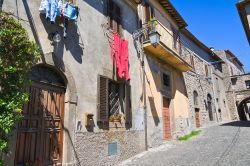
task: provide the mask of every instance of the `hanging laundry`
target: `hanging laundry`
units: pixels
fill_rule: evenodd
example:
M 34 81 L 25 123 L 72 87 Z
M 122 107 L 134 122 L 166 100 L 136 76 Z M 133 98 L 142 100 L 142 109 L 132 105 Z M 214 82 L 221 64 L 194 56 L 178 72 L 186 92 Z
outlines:
M 64 11 L 63 13 L 64 17 L 70 20 L 71 20 L 75 21 L 78 17 L 78 7 L 72 5 L 68 3 L 65 3 L 64 6 Z
M 121 39 L 121 38 L 118 34 L 113 32 L 113 37 L 112 48 L 111 55 L 113 59 L 114 64 L 115 62 L 117 72 L 117 76 L 120 78 L 125 78 L 127 81 L 130 80 L 129 70 L 128 63 L 129 63 L 128 58 L 128 41 Z
M 53 25 L 54 24 L 57 16 L 61 16 L 61 11 L 63 4 L 62 5 L 62 0 L 42 0 L 41 3 L 39 10 L 40 10 L 42 14 L 45 11 L 41 9 L 45 7 L 45 9 L 46 19 L 50 21 Z
M 47 7 L 49 4 L 48 0 L 41 0 L 40 7 L 39 8 L 39 12 L 43 14 L 46 14 L 46 11 Z
M 130 80 L 129 68 L 128 53 L 128 41 L 127 41 L 123 39 L 121 42 L 121 59 L 120 57 L 121 61 L 122 75 L 124 77 L 126 77 L 126 80 Z

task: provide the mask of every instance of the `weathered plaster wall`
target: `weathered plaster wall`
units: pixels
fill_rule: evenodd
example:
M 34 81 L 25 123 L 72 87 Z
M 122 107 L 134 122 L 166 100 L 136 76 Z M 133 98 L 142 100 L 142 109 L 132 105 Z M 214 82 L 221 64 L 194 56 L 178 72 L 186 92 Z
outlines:
M 104 75 L 112 79 L 114 73 L 112 60 L 110 54 L 110 46 L 106 34 L 107 30 L 101 26 L 107 23 L 106 10 L 106 0 L 101 0 L 95 1 L 91 0 L 79 1 L 75 3 L 81 8 L 77 22 L 69 22 L 68 38 L 62 38 L 62 41 L 57 45 L 51 45 L 51 41 L 48 39 L 48 35 L 52 32 L 58 31 L 62 37 L 63 31 L 63 26 L 57 23 L 53 25 L 46 21 L 44 15 L 40 15 L 39 10 L 40 1 L 35 1 L 17 0 L 17 5 L 15 1 L 4 1 L 3 6 L 4 11 L 12 12 L 28 32 L 29 36 L 33 39 L 37 37 L 44 54 L 41 63 L 46 63 L 47 59 L 51 59 L 57 68 L 63 72 L 67 70 L 72 74 L 69 78 L 66 74 L 68 81 L 75 80 L 75 87 L 77 94 L 75 94 L 75 101 L 67 100 L 65 102 L 66 106 L 65 111 L 65 124 L 68 124 L 68 128 L 65 128 L 64 137 L 64 150 L 63 163 L 75 165 L 78 161 L 77 154 L 81 154 L 89 157 L 80 158 L 80 162 L 86 160 L 95 162 L 99 159 L 88 154 L 86 147 L 90 147 L 90 142 L 97 145 L 107 137 L 100 137 L 99 131 L 104 135 L 109 132 L 100 131 L 96 124 L 97 100 L 97 81 L 98 75 Z M 116 156 L 120 160 L 130 157 L 136 153 L 142 152 L 142 145 L 138 144 L 132 144 L 133 148 L 132 152 L 128 140 L 133 140 L 136 134 L 141 135 L 143 128 L 143 115 L 141 102 L 140 98 L 142 94 L 141 68 L 131 34 L 137 29 L 137 15 L 136 11 L 124 1 L 114 0 L 121 8 L 121 14 L 123 18 L 123 38 L 129 41 L 129 56 L 131 81 L 133 125 L 131 132 L 122 132 L 127 141 L 120 141 L 119 143 L 123 148 L 125 152 L 126 147 L 128 152 L 124 157 Z M 84 125 L 85 121 L 85 113 L 90 113 L 94 114 L 94 122 L 95 124 L 93 133 L 88 133 Z M 82 132 L 84 136 L 76 135 L 77 124 L 82 124 L 77 132 Z M 109 137 L 111 140 L 116 139 L 119 135 L 119 131 Z M 106 147 L 109 141 L 103 142 L 103 147 Z M 81 137 L 81 143 L 85 145 L 82 148 L 79 143 Z M 109 159 L 103 155 L 104 159 Z M 70 87 L 66 88 L 68 92 Z M 73 101 L 73 107 L 71 103 Z M 87 139 L 94 138 L 91 140 Z
M 227 54 L 224 50 L 219 50 L 221 51 L 216 51 L 216 53 L 225 63 L 222 64 L 222 68 L 224 79 L 223 78 L 225 92 L 226 94 L 226 102 L 228 106 L 230 114 L 230 119 L 233 120 L 237 120 L 239 119 L 236 102 L 237 102 L 238 99 L 236 98 L 240 98 L 243 96 L 237 96 L 236 94 L 238 90 L 242 90 L 246 87 L 243 80 L 244 80 L 244 76 L 242 80 L 241 76 L 235 76 L 235 78 L 231 77 L 232 75 L 232 73 L 231 68 L 233 71 L 233 75 L 241 74 L 245 73 L 242 71 L 242 67 L 239 66 L 234 63 L 231 62 L 231 59 L 228 59 L 228 55 Z
M 188 107 L 188 101 L 186 91 L 185 83 L 181 72 L 178 71 L 174 68 L 167 64 L 165 64 L 155 59 L 153 55 L 147 54 L 146 69 L 147 76 L 148 82 L 147 86 L 148 106 L 148 124 L 149 146 L 156 146 L 161 144 L 163 140 L 163 121 L 162 117 L 163 101 L 163 97 L 166 97 L 170 99 L 170 107 L 169 105 L 170 113 L 170 117 L 171 129 L 172 137 L 175 138 L 179 137 L 185 134 L 189 131 L 187 120 L 189 118 Z M 167 92 L 163 92 L 162 74 L 164 73 L 169 74 L 171 79 L 171 89 Z

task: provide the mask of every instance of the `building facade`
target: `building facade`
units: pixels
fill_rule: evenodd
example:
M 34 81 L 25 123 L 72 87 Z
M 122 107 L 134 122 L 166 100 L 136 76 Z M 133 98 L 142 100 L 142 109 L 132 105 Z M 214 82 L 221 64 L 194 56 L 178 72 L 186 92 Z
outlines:
M 238 0 L 240 1 L 236 3 L 236 7 L 237 7 L 240 18 L 244 29 L 249 43 L 250 43 L 250 22 L 249 18 L 250 14 L 250 1 L 248 0 Z
M 90 0 L 73 2 L 80 8 L 77 21 L 72 21 L 57 17 L 55 23 L 47 19 L 45 14 L 39 12 L 40 1 L 19 1 L 4 1 L 2 7 L 4 11 L 12 13 L 28 32 L 29 36 L 39 44 L 42 51 L 41 61 L 34 67 L 30 77 L 34 82 L 28 90 L 31 94 L 30 101 L 24 108 L 24 120 L 19 123 L 12 140 L 11 151 L 5 159 L 8 165 L 15 165 L 31 163 L 38 165 L 113 165 L 132 156 L 144 150 L 143 108 L 141 103 L 142 87 L 140 79 L 141 66 L 137 56 L 137 51 L 134 46 L 132 34 L 138 27 L 137 5 L 132 1 L 109 0 L 97 1 Z M 122 41 L 127 41 L 130 77 L 130 81 L 118 77 L 111 55 L 113 35 L 118 33 Z M 62 37 L 60 42 L 52 41 L 58 33 Z M 67 37 L 63 33 L 67 23 Z
M 237 97 L 235 93 L 236 93 L 237 89 L 245 88 L 245 85 L 241 84 L 240 83 L 236 89 L 236 86 L 234 85 L 238 84 L 237 81 L 237 79 L 233 79 L 234 77 L 237 78 L 241 78 L 237 76 L 245 75 L 244 74 L 243 64 L 237 59 L 237 57 L 229 50 L 223 50 L 219 51 L 216 51 L 217 55 L 219 55 L 224 62 L 222 65 L 222 70 L 224 78 L 224 84 L 227 101 L 229 107 L 230 115 L 230 116 L 232 120 L 236 120 L 239 119 L 239 115 L 237 105 L 236 106 Z
M 41 1 L 34 1 L 19 0 L 15 1 L 4 1 L 1 7 L 4 11 L 9 12 L 18 20 L 27 31 L 31 39 L 35 40 L 42 50 L 42 59 L 33 69 L 29 76 L 33 83 L 27 90 L 30 94 L 30 102 L 24 106 L 24 120 L 18 124 L 12 139 L 11 152 L 5 158 L 7 165 L 29 164 L 46 165 L 114 165 L 145 150 L 149 147 L 159 146 L 166 140 L 174 139 L 187 134 L 193 130 L 217 122 L 227 120 L 235 116 L 234 111 L 228 112 L 231 101 L 227 102 L 227 84 L 223 74 L 230 71 L 224 69 L 229 63 L 222 64 L 226 59 L 207 47 L 186 29 L 187 24 L 169 1 L 155 0 L 143 1 L 131 0 L 73 1 L 73 4 L 79 7 L 78 19 L 73 22 L 58 15 L 56 22 L 46 19 L 46 13 L 41 12 Z M 149 39 L 152 32 L 159 32 L 160 40 L 155 46 Z M 129 55 L 121 61 L 117 61 L 121 55 Z M 137 30 L 144 32 L 135 38 Z M 124 67 L 120 73 L 120 66 Z

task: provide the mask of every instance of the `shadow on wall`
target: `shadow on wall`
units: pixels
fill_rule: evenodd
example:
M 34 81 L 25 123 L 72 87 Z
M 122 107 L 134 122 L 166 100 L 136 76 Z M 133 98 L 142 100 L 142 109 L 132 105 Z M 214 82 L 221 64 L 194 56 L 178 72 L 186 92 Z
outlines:
M 0 0 L 0 11 L 2 11 L 3 1 L 5 0 Z
M 250 121 L 237 121 L 233 122 L 227 123 L 220 125 L 223 126 L 230 126 L 243 127 L 250 127 Z
M 78 34 L 78 28 L 76 23 L 71 21 L 68 22 L 68 29 L 67 38 L 63 38 L 63 26 L 61 26 L 59 25 L 59 21 L 58 17 L 55 24 L 51 24 L 50 21 L 47 21 L 44 14 L 40 14 L 40 18 L 43 24 L 48 35 L 48 39 L 50 39 L 50 35 L 51 33 L 55 33 L 57 31 L 60 35 L 62 39 L 60 40 L 62 41 L 55 45 L 54 46 L 54 53 L 58 59 L 60 64 L 59 66 L 63 68 L 61 69 L 64 69 L 63 58 L 64 52 L 64 48 L 68 51 L 70 52 L 73 57 L 78 63 L 82 64 L 83 48 L 84 50 L 80 34 Z
M 108 14 L 108 9 L 107 11 L 108 5 L 107 7 L 108 1 L 109 0 L 85 0 L 84 2 L 86 3 L 93 8 L 104 15 L 105 16 L 109 15 Z M 124 19 L 122 19 L 122 28 L 131 34 L 137 29 L 137 24 L 136 19 L 135 19 L 131 18 L 127 19 L 124 16 Z M 133 15 L 128 15 L 129 11 L 130 10 L 127 10 L 125 11 L 126 8 L 124 8 L 124 3 L 126 3 L 125 1 L 115 0 L 114 0 L 115 4 L 116 2 L 119 7 L 120 5 L 121 11 L 121 16 L 125 15 L 127 16 L 131 16 Z M 134 12 L 132 9 L 131 10 L 131 12 Z M 134 14 L 136 15 L 136 13 Z M 136 18 L 136 16 L 134 17 Z
M 59 67 L 64 71 L 63 57 L 64 50 L 64 46 L 67 50 L 69 50 L 71 54 L 77 62 L 81 64 L 82 63 L 83 49 L 83 44 L 81 36 L 77 31 L 78 29 L 77 25 L 73 22 L 69 21 L 68 28 L 68 37 L 69 38 L 65 39 L 62 38 L 62 40 L 58 45 L 54 47 L 54 52 L 56 56 L 57 61 L 54 62 L 60 63 Z M 36 42 L 39 46 L 42 51 L 42 48 L 38 35 L 39 32 L 37 31 L 36 26 L 34 21 L 28 4 L 26 0 L 23 0 L 24 7 L 31 27 L 32 32 L 34 36 Z M 49 21 L 46 20 L 44 15 L 40 14 L 40 18 L 44 26 L 49 38 L 49 34 L 58 31 L 61 37 L 63 36 L 63 27 L 58 25 L 58 18 L 56 24 L 52 25 L 51 25 Z M 43 54 L 42 57 L 42 61 L 45 62 L 45 59 Z M 2 2 L 3 4 L 3 0 L 0 0 L 0 6 Z M 52 57 L 55 58 L 55 56 Z
M 159 116 L 156 109 L 154 99 L 153 97 L 148 97 L 151 110 L 151 111 L 154 121 L 155 124 L 157 127 L 160 122 Z

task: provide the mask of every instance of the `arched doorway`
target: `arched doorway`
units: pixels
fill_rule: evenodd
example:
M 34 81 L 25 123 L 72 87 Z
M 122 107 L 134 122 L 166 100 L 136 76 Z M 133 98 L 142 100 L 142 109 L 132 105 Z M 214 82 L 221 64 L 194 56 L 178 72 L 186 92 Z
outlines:
M 194 91 L 193 93 L 193 97 L 195 112 L 195 123 L 197 128 L 201 127 L 200 118 L 200 113 L 199 104 L 199 100 L 197 91 Z
M 63 132 L 64 110 L 64 99 L 66 87 L 66 82 L 64 78 L 55 69 L 44 66 L 35 66 L 29 76 L 32 81 L 31 86 L 27 87 L 27 91 L 30 94 L 28 103 L 24 105 L 23 110 L 23 120 L 18 124 L 18 128 L 16 146 L 15 161 L 15 165 L 27 165 L 27 164 L 39 166 L 50 165 L 62 165 L 63 141 Z
M 240 102 L 240 103 L 237 108 L 238 109 L 238 113 L 240 120 L 244 120 L 245 121 L 249 119 L 250 119 L 250 97 L 247 98 Z
M 211 121 L 215 120 L 213 118 L 212 105 L 212 98 L 210 94 L 208 94 L 207 97 L 207 106 L 209 118 L 210 122 Z
M 218 110 L 219 117 L 219 121 L 222 121 L 222 113 L 220 107 Z

